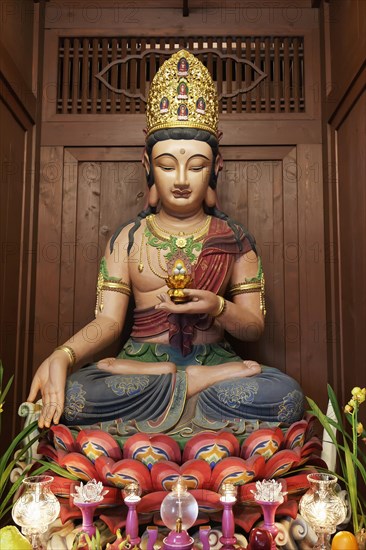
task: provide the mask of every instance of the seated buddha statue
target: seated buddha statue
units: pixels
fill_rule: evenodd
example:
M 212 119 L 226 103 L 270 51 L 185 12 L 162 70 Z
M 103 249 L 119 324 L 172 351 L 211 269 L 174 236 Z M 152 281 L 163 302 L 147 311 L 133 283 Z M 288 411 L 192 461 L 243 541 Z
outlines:
M 146 144 L 143 158 L 149 192 L 147 208 L 132 221 L 121 226 L 111 238 L 101 262 L 97 286 L 96 318 L 51 354 L 36 371 L 28 399 L 33 402 L 41 392 L 43 407 L 38 426 L 43 427 L 60 422 L 69 425 L 92 425 L 114 421 L 126 424 L 141 432 L 172 432 L 179 426 L 195 426 L 214 429 L 250 420 L 290 424 L 303 416 L 303 394 L 297 382 L 279 370 L 239 357 L 225 339 L 225 332 L 246 341 L 257 339 L 263 331 L 265 318 L 265 282 L 260 258 L 257 253 L 254 239 L 241 225 L 218 209 L 215 190 L 222 163 L 219 147 L 217 91 L 209 72 L 196 57 L 182 49 L 163 64 L 151 84 L 147 104 Z M 131 336 L 117 357 L 109 357 L 94 363 L 90 359 L 120 337 L 124 325 L 131 293 L 135 301 Z M 97 328 L 98 338 L 91 343 L 83 337 L 89 327 Z M 67 368 L 75 363 L 82 366 L 67 378 Z

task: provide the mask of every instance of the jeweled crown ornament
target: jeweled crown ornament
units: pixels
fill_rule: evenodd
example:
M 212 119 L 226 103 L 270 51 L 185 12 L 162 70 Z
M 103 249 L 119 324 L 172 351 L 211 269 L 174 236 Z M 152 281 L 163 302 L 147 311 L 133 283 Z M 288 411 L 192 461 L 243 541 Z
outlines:
M 147 123 L 147 135 L 161 129 L 180 127 L 202 129 L 216 135 L 218 127 L 218 97 L 216 87 L 208 70 L 197 57 L 185 50 L 180 50 L 163 63 L 152 81 L 149 92 L 146 109 Z

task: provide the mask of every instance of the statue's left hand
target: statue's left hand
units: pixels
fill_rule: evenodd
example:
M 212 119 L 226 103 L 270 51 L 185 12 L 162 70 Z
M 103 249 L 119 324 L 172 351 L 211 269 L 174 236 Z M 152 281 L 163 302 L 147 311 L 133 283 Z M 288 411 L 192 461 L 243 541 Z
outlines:
M 171 313 L 205 314 L 214 315 L 217 311 L 220 305 L 220 301 L 217 295 L 211 291 L 194 289 L 184 289 L 184 293 L 190 300 L 185 303 L 175 304 L 170 298 L 168 294 L 161 294 L 157 296 L 161 302 L 154 307 L 157 309 L 161 309 Z

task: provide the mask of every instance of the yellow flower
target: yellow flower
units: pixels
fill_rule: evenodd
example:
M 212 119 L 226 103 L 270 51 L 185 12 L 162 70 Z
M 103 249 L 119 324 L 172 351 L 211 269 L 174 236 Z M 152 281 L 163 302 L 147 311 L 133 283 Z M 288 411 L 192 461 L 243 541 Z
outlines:
M 0 403 L 0 413 L 4 412 L 3 411 L 3 407 L 4 403 Z
M 362 434 L 364 430 L 363 425 L 360 421 L 357 425 L 356 431 L 357 429 L 357 434 L 360 435 Z
M 366 399 L 366 388 L 363 388 L 357 395 L 357 399 L 359 402 L 360 403 L 364 402 Z
M 366 397 L 366 388 L 354 387 L 351 392 L 354 400 L 355 400 L 359 403 L 361 403 L 365 401 Z
M 348 413 L 352 413 L 353 409 L 348 403 L 344 408 L 344 412 Z

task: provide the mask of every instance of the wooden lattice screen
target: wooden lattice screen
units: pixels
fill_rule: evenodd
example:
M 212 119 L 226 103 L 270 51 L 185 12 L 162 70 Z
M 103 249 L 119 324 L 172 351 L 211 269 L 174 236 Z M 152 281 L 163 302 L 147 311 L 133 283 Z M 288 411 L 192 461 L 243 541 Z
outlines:
M 296 113 L 305 111 L 304 83 L 304 37 L 241 37 L 169 38 L 59 37 L 58 61 L 57 114 L 132 114 L 145 112 L 145 104 L 149 85 L 159 67 L 174 50 L 185 48 L 195 53 L 208 68 L 216 82 L 220 100 L 220 113 L 278 113 L 283 112 Z

